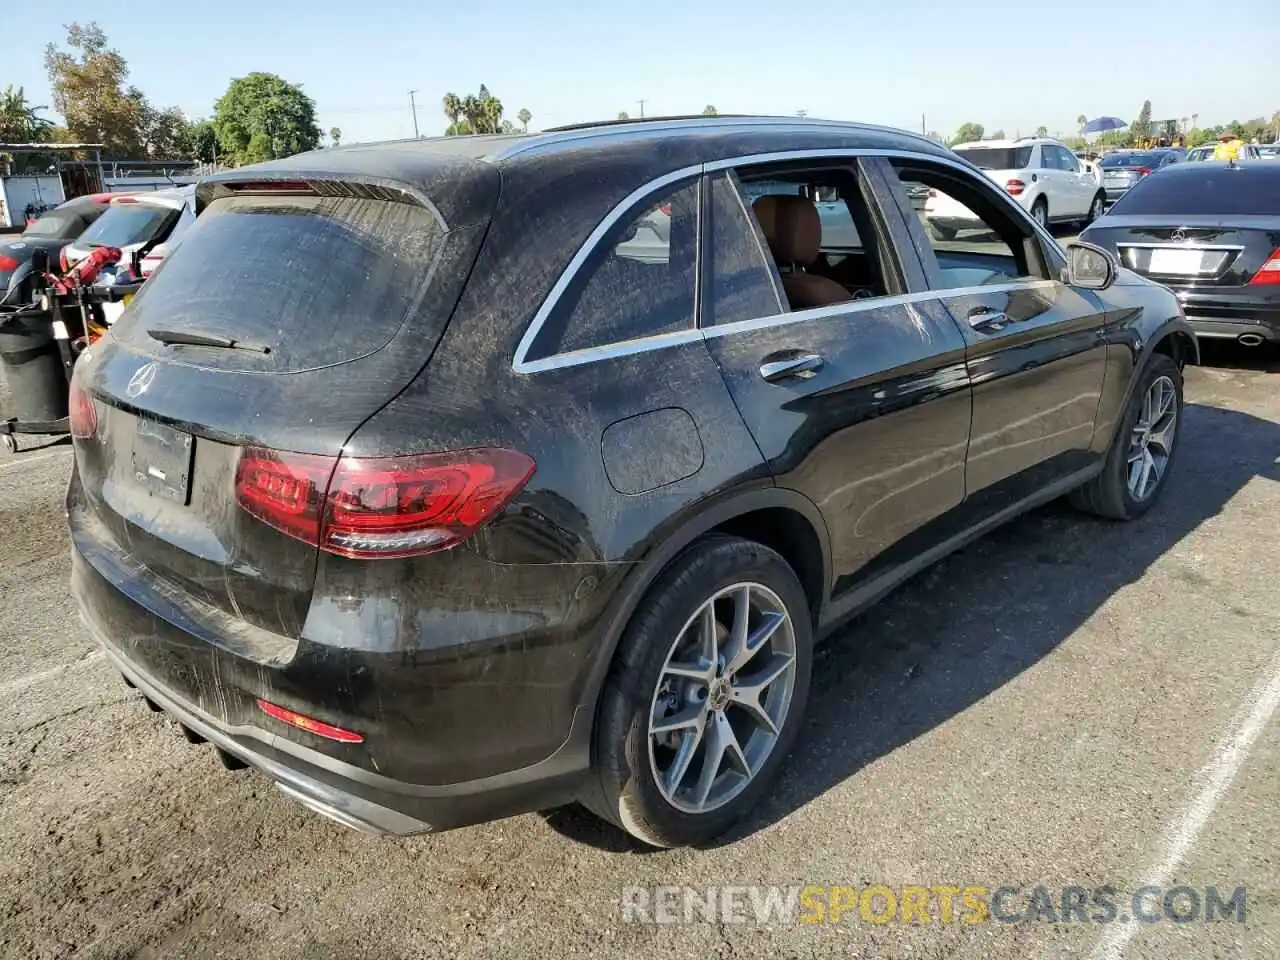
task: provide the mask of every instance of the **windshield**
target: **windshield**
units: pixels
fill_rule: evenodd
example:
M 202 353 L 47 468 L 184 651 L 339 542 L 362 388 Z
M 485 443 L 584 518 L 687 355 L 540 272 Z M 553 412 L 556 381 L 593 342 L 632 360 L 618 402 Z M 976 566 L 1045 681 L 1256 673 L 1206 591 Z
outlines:
M 176 216 L 177 212 L 171 208 L 139 203 L 121 204 L 117 203 L 112 205 L 93 225 L 80 236 L 76 246 L 95 247 L 103 246 L 122 247 L 144 243 L 152 238 L 171 217 Z
M 1032 151 L 1031 146 L 1012 148 L 1002 148 L 988 147 L 958 148 L 956 152 L 982 170 L 1017 170 L 1026 168 L 1029 164 Z
M 271 347 L 269 369 L 283 373 L 364 357 L 385 345 L 406 321 L 426 282 L 444 235 L 434 216 L 421 207 L 407 203 L 365 199 L 275 195 L 217 199 L 198 215 L 145 286 L 112 334 L 147 350 L 157 345 L 146 330 L 159 329 L 241 340 Z M 208 363 L 227 366 L 243 362 L 243 356 L 210 355 Z
M 1112 207 L 1112 214 L 1149 215 L 1204 215 L 1227 216 L 1280 215 L 1280 169 L 1272 170 L 1265 163 L 1235 168 L 1214 165 L 1179 168 L 1157 177 L 1145 177 Z
M 1158 165 L 1161 159 L 1161 155 L 1157 153 L 1132 153 L 1130 154 L 1113 154 L 1103 158 L 1100 165 L 1105 168 L 1130 167 L 1154 167 Z

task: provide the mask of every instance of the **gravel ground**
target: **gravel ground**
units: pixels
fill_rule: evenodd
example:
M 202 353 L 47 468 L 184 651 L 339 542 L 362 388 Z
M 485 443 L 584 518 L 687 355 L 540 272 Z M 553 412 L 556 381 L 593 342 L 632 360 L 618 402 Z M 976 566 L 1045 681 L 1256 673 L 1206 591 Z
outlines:
M 1279 719 L 1273 713 L 1280 686 L 1280 619 L 1274 583 L 1280 564 L 1280 363 L 1274 355 L 1217 350 L 1189 374 L 1182 448 L 1163 501 L 1139 524 L 1117 525 L 1084 518 L 1057 504 L 1035 512 L 925 573 L 858 620 L 820 652 L 808 728 L 774 795 L 746 827 L 714 849 L 648 853 L 574 808 L 428 837 L 390 842 L 346 831 L 290 803 L 257 774 L 223 771 L 211 749 L 187 744 L 172 722 L 149 712 L 96 653 L 65 592 L 69 561 L 59 506 L 71 452 L 57 444 L 0 461 L 0 955 L 7 957 L 187 957 L 326 958 L 658 956 L 1031 957 L 1280 957 Z M 1023 901 L 1031 887 L 1113 886 L 1123 893 L 1146 882 L 1248 891 L 1245 923 L 949 923 L 873 925 L 852 914 L 841 924 L 695 922 L 675 927 L 623 922 L 619 904 L 626 887 L 839 884 L 1017 886 Z

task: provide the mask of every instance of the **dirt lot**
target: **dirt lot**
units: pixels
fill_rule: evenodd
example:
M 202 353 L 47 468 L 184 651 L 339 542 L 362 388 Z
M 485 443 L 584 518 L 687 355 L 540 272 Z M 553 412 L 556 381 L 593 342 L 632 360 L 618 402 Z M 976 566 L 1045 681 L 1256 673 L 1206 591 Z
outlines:
M 820 655 L 809 727 L 775 795 L 733 842 L 708 850 L 647 853 L 573 809 L 439 835 L 393 842 L 354 834 L 303 811 L 255 774 L 226 772 L 209 748 L 186 744 L 173 723 L 147 711 L 93 649 L 65 592 L 69 561 L 59 506 L 71 453 L 58 445 L 0 461 L 0 955 L 7 957 L 180 957 L 327 958 L 651 956 L 1040 957 L 1280 957 L 1280 716 L 1280 615 L 1275 584 L 1280 561 L 1280 361 L 1221 349 L 1189 375 L 1180 460 L 1161 504 L 1141 523 L 1125 527 L 1079 517 L 1058 504 L 1037 512 L 938 566 L 859 619 Z M 676 928 L 622 922 L 618 902 L 629 885 L 900 884 L 1135 888 L 1144 882 L 1247 889 L 1246 922 L 875 925 L 852 915 L 839 925 L 694 923 Z

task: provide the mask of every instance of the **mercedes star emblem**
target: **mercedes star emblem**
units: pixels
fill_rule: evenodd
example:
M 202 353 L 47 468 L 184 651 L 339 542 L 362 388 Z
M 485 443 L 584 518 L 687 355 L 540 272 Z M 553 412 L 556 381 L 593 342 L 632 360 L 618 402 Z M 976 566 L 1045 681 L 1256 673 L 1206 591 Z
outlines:
M 131 399 L 136 398 L 148 390 L 155 378 L 157 371 L 157 364 L 153 362 L 148 362 L 134 373 L 128 382 L 126 388 L 126 396 Z

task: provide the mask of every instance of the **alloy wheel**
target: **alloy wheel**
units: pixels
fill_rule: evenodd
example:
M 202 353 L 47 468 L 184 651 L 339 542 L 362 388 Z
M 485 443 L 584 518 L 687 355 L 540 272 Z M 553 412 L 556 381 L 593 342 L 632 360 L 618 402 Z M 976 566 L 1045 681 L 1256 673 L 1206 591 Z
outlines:
M 663 665 L 649 713 L 649 754 L 652 774 L 665 800 L 685 813 L 705 814 L 730 802 L 750 784 L 771 754 L 787 721 L 795 683 L 796 639 L 790 614 L 778 595 L 760 583 L 742 582 L 721 589 L 701 604 L 674 639 Z
M 1177 428 L 1177 394 L 1175 385 L 1170 377 L 1162 375 L 1153 380 L 1144 395 L 1140 414 L 1132 430 L 1127 459 L 1127 484 L 1129 493 L 1135 502 L 1143 502 L 1153 494 L 1165 472 L 1171 456 Z

